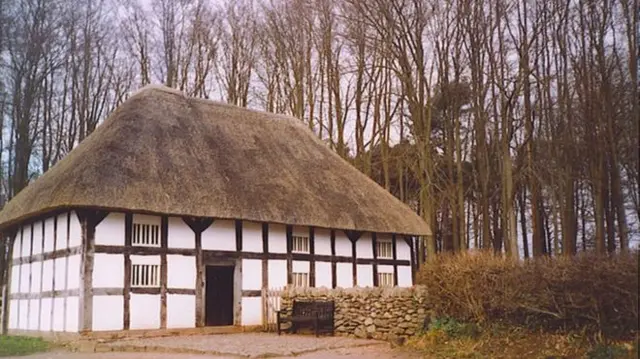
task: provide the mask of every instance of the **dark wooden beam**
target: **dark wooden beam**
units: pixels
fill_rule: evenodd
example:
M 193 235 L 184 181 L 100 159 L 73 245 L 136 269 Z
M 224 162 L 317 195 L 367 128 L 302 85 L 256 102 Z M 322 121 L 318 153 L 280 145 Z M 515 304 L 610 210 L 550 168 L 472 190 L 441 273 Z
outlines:
M 160 241 L 162 252 L 160 256 L 161 261 L 160 270 L 160 293 L 161 297 L 160 320 L 161 329 L 167 329 L 167 288 L 168 274 L 167 259 L 168 237 L 168 216 L 161 216 L 160 237 Z
M 309 286 L 312 287 L 316 287 L 316 270 L 315 247 L 315 231 L 313 226 L 309 226 L 309 245 L 310 255 Z
M 123 326 L 124 330 L 130 329 L 130 309 L 132 265 L 130 255 L 128 252 L 124 252 L 124 282 L 123 295 L 124 299 L 123 310 Z M 133 220 L 133 213 L 125 213 L 125 244 L 124 249 L 128 249 L 131 248 L 132 242 Z M 97 251 L 100 246 L 96 246 Z
M 40 221 L 41 225 L 41 253 L 45 253 L 45 221 L 44 219 Z M 43 317 L 42 308 L 42 297 L 40 297 L 38 301 L 39 301 L 38 308 L 38 321 L 37 326 L 38 330 L 42 330 L 42 315 Z M 43 292 L 44 276 L 43 278 L 44 272 L 44 262 L 40 264 L 40 273 L 38 273 L 40 279 L 39 292 Z M 53 307 L 53 302 L 52 305 Z
M 93 296 L 92 290 L 93 284 L 94 255 L 95 251 L 95 227 L 109 214 L 104 211 L 94 210 L 83 210 L 76 211 L 80 222 L 82 241 L 81 268 L 81 288 L 80 299 L 79 330 L 82 332 L 87 332 L 92 330 Z
M 331 229 L 330 231 L 330 235 L 331 257 L 331 272 L 332 284 L 332 288 L 336 288 L 337 286 L 337 267 L 336 256 L 335 239 L 336 241 L 335 234 L 335 230 Z
M 242 290 L 242 297 L 261 297 L 262 295 L 262 291 L 260 290 Z
M 287 284 L 290 285 L 292 284 L 292 263 L 293 259 L 292 252 L 292 233 L 293 229 L 291 225 L 286 225 L 286 255 L 287 277 Z
M 22 257 L 14 259 L 14 265 L 25 264 L 37 262 L 41 262 L 53 259 L 62 258 L 67 257 L 72 255 L 81 254 L 82 250 L 82 246 L 77 246 L 77 247 L 61 249 L 50 252 L 38 254 L 31 257 Z M 121 249 L 117 253 L 122 253 Z
M 70 243 L 70 239 L 71 217 L 72 212 L 68 211 L 70 212 L 66 212 L 66 242 L 65 247 L 69 249 Z M 68 299 L 69 298 L 65 297 L 63 303 L 63 328 L 65 331 L 68 327 L 67 319 L 68 303 Z M 64 290 L 68 290 L 69 266 L 69 258 L 68 255 L 65 259 L 65 279 Z
M 33 223 L 34 222 L 30 223 L 30 240 L 29 257 L 33 257 L 33 244 L 34 240 L 33 236 L 34 228 Z M 30 292 L 31 290 L 33 273 L 33 269 L 32 265 L 28 265 L 29 270 L 28 289 Z M 26 318 L 27 322 L 27 327 L 30 322 L 31 310 L 31 301 L 27 301 L 27 314 Z
M 53 217 L 53 251 L 55 252 L 58 248 L 58 243 L 57 236 L 58 238 L 57 228 L 58 216 L 56 213 Z M 56 273 L 56 262 L 55 259 L 52 263 L 52 278 L 51 289 L 54 290 L 56 289 L 55 273 Z M 54 299 L 52 302 L 50 313 L 49 312 L 51 326 L 53 329 L 54 317 L 54 313 L 55 305 L 53 304 L 55 301 Z
M 8 329 L 10 313 L 10 305 L 11 279 L 13 268 L 12 257 L 13 259 L 13 249 L 15 244 L 16 234 L 15 229 L 10 229 L 5 232 L 5 238 L 0 239 L 5 241 L 7 248 L 7 255 L 2 264 L 6 266 L 4 282 L 5 287 L 5 291 L 0 310 L 2 314 L 2 321 L 0 324 L 0 334 L 4 335 L 8 333 Z M 2 283 L 0 281 L 0 288 L 2 287 Z
M 373 279 L 373 286 L 375 287 L 379 286 L 378 274 L 377 257 L 377 237 L 376 233 L 372 233 L 371 237 L 372 239 L 372 248 L 373 258 L 374 260 L 372 265 Z
M 183 217 L 183 221 L 191 228 L 195 236 L 195 248 L 196 270 L 196 280 L 195 311 L 196 327 L 202 327 L 205 325 L 204 298 L 204 270 L 205 270 L 204 266 L 202 244 L 202 232 L 206 230 L 213 222 L 213 218 L 195 217 Z
M 363 233 L 364 232 L 347 230 L 344 232 L 352 243 L 352 275 L 353 287 L 357 286 L 357 252 L 356 243 Z
M 240 220 L 236 220 L 235 223 L 235 230 L 236 250 L 238 252 L 242 252 L 243 248 L 243 230 L 242 221 Z
M 398 281 L 397 250 L 397 238 L 395 234 L 392 234 L 392 257 L 394 261 L 393 268 L 393 280 L 394 286 L 398 286 Z

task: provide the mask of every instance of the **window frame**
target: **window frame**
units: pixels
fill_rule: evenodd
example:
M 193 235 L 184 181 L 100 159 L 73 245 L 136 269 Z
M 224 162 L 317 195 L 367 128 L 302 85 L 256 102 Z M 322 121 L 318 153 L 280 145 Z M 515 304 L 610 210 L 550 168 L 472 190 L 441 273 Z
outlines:
M 379 272 L 377 273 L 378 279 L 378 286 L 381 287 L 393 287 L 395 286 L 395 282 L 394 278 L 393 273 L 385 272 Z
M 310 254 L 310 242 L 311 240 L 309 236 L 310 235 L 292 234 L 291 239 L 291 252 L 293 253 Z M 296 246 L 296 240 L 302 240 L 302 249 L 297 249 Z M 303 244 L 306 244 L 306 250 L 304 249 L 305 245 Z
M 393 259 L 393 244 L 392 240 L 378 240 L 376 243 L 376 258 L 379 259 Z M 381 254 L 381 250 L 380 250 L 382 245 L 387 246 L 389 247 L 384 250 L 387 251 L 388 249 L 388 256 L 386 255 L 382 256 Z
M 310 287 L 309 282 L 309 273 L 307 272 L 292 272 L 292 281 L 291 285 L 292 287 L 301 288 L 306 288 Z M 298 285 L 298 278 L 302 278 L 302 281 L 304 285 Z
M 160 287 L 160 264 L 138 263 L 131 263 L 131 275 L 129 279 L 130 287 L 133 288 L 156 288 Z

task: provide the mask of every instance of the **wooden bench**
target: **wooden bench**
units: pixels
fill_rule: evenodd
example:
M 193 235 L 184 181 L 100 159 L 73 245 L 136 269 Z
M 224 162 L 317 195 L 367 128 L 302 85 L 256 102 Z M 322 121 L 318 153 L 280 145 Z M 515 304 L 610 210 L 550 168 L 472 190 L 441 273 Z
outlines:
M 281 324 L 287 322 L 291 323 L 289 330 L 295 334 L 300 327 L 312 327 L 317 338 L 320 332 L 329 332 L 334 336 L 334 311 L 335 307 L 333 301 L 298 301 L 294 300 L 291 315 L 286 316 L 280 311 L 277 312 L 277 324 L 278 336 L 281 332 Z

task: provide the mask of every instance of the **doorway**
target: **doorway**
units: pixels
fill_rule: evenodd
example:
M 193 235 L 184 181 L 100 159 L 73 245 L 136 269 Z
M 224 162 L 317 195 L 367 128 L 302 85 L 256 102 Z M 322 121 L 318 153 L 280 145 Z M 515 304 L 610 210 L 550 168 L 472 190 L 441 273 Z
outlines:
M 206 266 L 206 273 L 205 308 L 205 326 L 220 326 L 233 325 L 234 319 L 234 266 Z

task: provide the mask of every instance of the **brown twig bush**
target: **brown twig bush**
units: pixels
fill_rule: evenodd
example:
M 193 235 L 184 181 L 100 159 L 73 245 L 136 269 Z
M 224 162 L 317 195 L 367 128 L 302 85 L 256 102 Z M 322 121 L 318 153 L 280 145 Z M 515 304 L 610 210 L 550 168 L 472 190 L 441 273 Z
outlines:
M 591 254 L 583 254 L 570 258 L 545 258 L 516 261 L 487 253 L 476 252 L 471 254 L 443 255 L 422 267 L 418 275 L 417 283 L 428 287 L 428 307 L 437 316 L 481 323 L 505 323 L 555 331 L 559 330 L 576 331 L 603 336 L 607 338 L 627 338 L 638 332 L 638 252 L 604 257 Z

